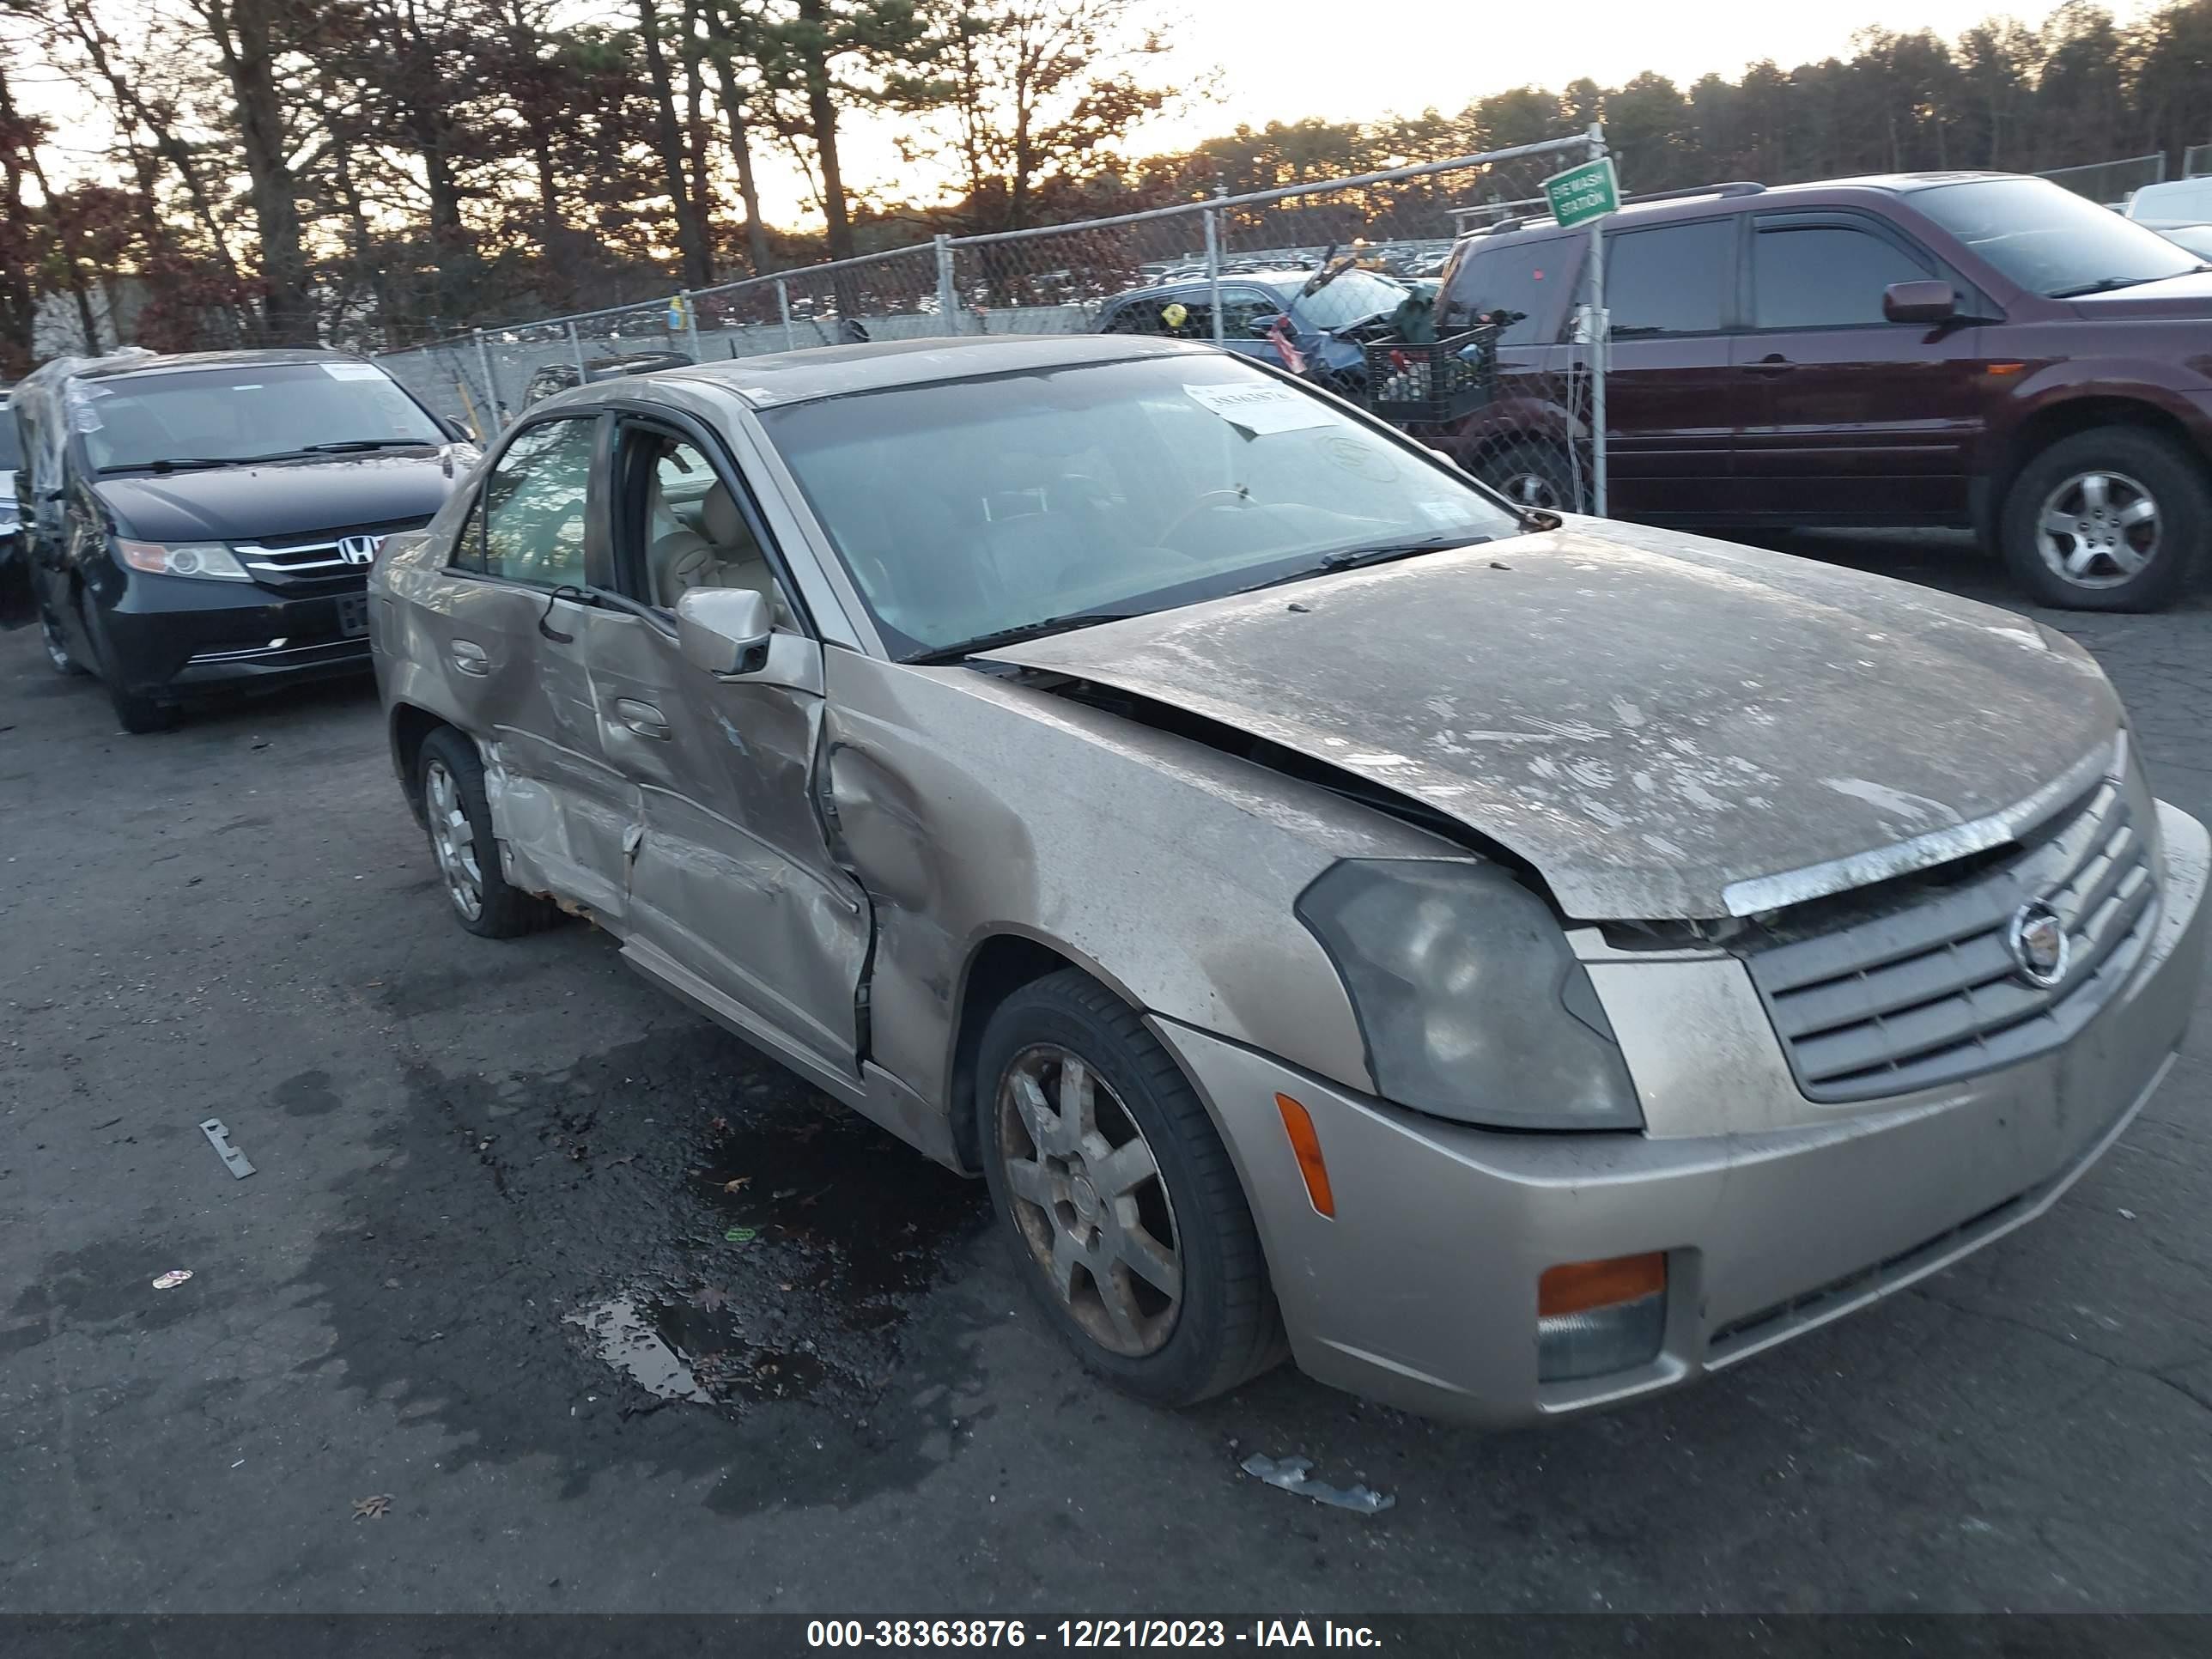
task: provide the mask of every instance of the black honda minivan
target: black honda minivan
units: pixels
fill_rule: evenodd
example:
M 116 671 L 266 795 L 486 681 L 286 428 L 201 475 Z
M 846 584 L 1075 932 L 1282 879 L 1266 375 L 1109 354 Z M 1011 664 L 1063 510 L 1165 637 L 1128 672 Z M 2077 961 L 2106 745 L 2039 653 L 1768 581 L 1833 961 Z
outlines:
M 126 731 L 164 727 L 184 702 L 222 691 L 271 690 L 306 679 L 368 672 L 365 577 L 385 537 L 422 526 L 477 459 L 477 450 L 371 362 L 325 350 L 248 350 L 161 356 L 143 353 L 48 365 L 17 387 L 11 401 L 24 454 L 16 484 L 40 623 L 55 668 L 100 677 Z

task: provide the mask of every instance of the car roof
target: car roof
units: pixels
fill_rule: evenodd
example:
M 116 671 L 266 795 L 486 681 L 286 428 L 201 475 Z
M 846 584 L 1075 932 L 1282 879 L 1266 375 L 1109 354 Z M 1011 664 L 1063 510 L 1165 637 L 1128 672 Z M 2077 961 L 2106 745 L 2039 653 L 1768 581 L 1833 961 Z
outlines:
M 658 371 L 649 378 L 652 385 L 711 381 L 762 408 L 922 384 L 1151 357 L 1200 355 L 1213 350 L 1208 346 L 1141 335 L 1012 335 L 878 342 L 816 348 L 691 365 Z M 562 396 L 566 401 L 584 398 L 582 389 Z M 604 397 L 604 383 L 589 390 Z
M 173 354 L 129 360 L 88 369 L 76 378 L 92 380 L 122 379 L 201 369 L 272 366 L 283 364 L 360 361 L 351 353 L 320 349 L 280 349 L 271 348 Z
M 1951 170 L 1871 174 L 1769 186 L 1747 183 L 1731 183 L 1627 200 L 1605 221 L 1606 229 L 1637 228 L 1681 219 L 1757 210 L 1771 206 L 1810 207 L 1863 204 L 1869 196 L 1895 197 L 1950 184 L 2030 177 L 1999 172 Z M 1501 244 L 1517 237 L 1580 233 L 1581 226 L 1565 232 L 1548 216 L 1513 223 L 1510 230 L 1481 227 L 1463 234 L 1461 241 L 1482 241 L 1493 237 Z

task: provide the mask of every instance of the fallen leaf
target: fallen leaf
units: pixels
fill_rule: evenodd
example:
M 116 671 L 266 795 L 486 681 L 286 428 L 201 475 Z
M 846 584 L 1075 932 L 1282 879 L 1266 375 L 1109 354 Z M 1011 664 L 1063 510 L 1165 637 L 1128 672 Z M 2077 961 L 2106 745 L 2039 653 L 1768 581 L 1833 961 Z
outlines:
M 734 1194 L 749 1186 L 752 1178 L 750 1175 L 736 1176 L 724 1183 L 723 1189 L 726 1193 Z
M 710 1129 L 716 1133 L 723 1133 L 728 1131 L 729 1126 L 726 1118 L 719 1115 L 710 1121 Z
M 731 1299 L 726 1291 L 719 1286 L 703 1284 L 693 1295 L 692 1301 L 702 1309 L 712 1311 L 728 1307 Z
M 375 1494 L 356 1500 L 353 1504 L 354 1518 L 380 1518 L 388 1512 L 392 1501 L 392 1494 Z

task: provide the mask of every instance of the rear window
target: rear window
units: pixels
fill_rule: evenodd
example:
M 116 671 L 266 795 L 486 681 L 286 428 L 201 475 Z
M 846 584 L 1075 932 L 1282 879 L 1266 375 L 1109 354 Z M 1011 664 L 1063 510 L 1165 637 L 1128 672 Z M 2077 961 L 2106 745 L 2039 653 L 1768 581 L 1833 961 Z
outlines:
M 1484 248 L 1478 246 L 1462 258 L 1444 304 L 1444 325 L 1456 329 L 1490 321 L 1502 325 L 1500 345 L 1528 345 L 1556 338 L 1565 303 L 1564 297 L 1575 274 L 1577 244 L 1558 238 Z
M 1614 339 L 1716 332 L 1723 328 L 1735 251 L 1736 221 L 1734 217 L 1703 220 L 1607 237 L 1604 295 Z

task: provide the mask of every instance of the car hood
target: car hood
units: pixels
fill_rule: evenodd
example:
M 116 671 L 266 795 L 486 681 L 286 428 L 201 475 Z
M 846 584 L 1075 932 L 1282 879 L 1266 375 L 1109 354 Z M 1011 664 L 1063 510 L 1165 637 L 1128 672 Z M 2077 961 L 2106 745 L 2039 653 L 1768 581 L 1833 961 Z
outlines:
M 2212 321 L 2212 268 L 2094 295 L 2075 295 L 2069 301 L 2081 316 L 2094 319 L 2185 319 Z
M 2121 711 L 2100 671 L 2079 648 L 2009 613 L 1884 579 L 1642 526 L 1572 519 L 1558 530 L 1314 580 L 1030 641 L 991 657 L 1117 688 L 1272 741 L 1453 818 L 1534 866 L 1567 915 L 1582 919 L 1709 919 L 1752 914 L 1993 847 L 2087 787 L 2108 763 Z
M 94 490 L 126 535 L 151 541 L 248 540 L 428 519 L 475 459 L 472 447 L 445 446 L 414 452 L 335 457 L 314 460 L 103 478 Z

